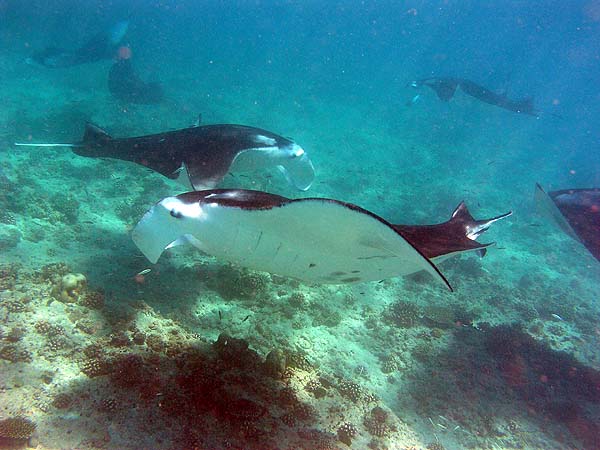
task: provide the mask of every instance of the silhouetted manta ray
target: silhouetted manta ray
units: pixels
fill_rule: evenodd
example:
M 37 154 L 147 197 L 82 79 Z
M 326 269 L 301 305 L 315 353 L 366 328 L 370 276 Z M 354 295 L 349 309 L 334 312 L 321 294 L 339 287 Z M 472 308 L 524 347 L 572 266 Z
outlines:
M 54 47 L 49 47 L 42 51 L 35 53 L 25 61 L 29 63 L 35 63 L 50 68 L 64 68 L 111 58 L 115 57 L 120 43 L 127 31 L 128 25 L 128 21 L 120 21 L 108 30 L 105 30 L 95 35 L 82 46 L 74 50 L 67 50 Z
M 134 162 L 149 168 L 171 179 L 176 179 L 188 189 L 200 190 L 213 188 L 231 171 L 251 171 L 276 166 L 297 189 L 306 190 L 310 187 L 314 179 L 314 167 L 306 152 L 297 144 L 291 140 L 262 129 L 242 125 L 222 124 L 198 126 L 172 131 L 144 136 L 125 138 L 114 138 L 97 126 L 87 123 L 82 143 L 60 144 L 15 143 L 19 146 L 42 147 L 55 147 L 62 146 L 71 147 L 74 153 L 80 156 L 102 158 L 111 158 Z
M 134 70 L 130 59 L 119 59 L 114 63 L 109 72 L 108 83 L 109 90 L 114 97 L 121 101 L 129 103 L 148 104 L 160 103 L 163 99 L 163 92 L 159 83 L 153 82 L 144 82 L 137 74 Z
M 433 263 L 451 255 L 467 251 L 484 251 L 490 244 L 481 244 L 474 240 L 494 222 L 508 216 L 511 212 L 487 220 L 475 220 L 461 201 L 449 221 L 435 225 L 394 225 L 377 215 L 358 206 L 332 199 L 318 198 L 290 199 L 260 191 L 221 189 L 190 192 L 161 200 L 144 215 L 132 232 L 133 241 L 151 263 L 156 263 L 163 251 L 176 245 L 191 244 L 210 255 L 249 268 L 273 273 L 311 283 L 338 284 L 378 280 L 405 275 L 425 270 L 451 289 L 449 283 Z
M 504 95 L 497 94 L 484 87 L 477 84 L 469 80 L 458 78 L 449 78 L 433 77 L 411 82 L 409 86 L 416 87 L 427 86 L 434 90 L 439 98 L 443 101 L 447 102 L 452 98 L 459 87 L 466 94 L 486 103 L 511 111 L 530 115 L 538 117 L 539 113 L 535 108 L 531 97 L 519 100 L 513 100 Z
M 600 188 L 572 189 L 553 191 L 546 193 L 540 185 L 536 183 L 535 196 L 536 203 L 552 216 L 562 230 L 574 239 L 584 245 L 589 252 L 600 262 Z

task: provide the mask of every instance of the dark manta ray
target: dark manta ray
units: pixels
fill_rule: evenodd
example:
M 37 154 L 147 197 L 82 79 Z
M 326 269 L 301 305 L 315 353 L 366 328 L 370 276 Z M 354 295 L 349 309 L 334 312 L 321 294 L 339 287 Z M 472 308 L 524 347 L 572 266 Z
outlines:
M 535 198 L 537 204 L 550 213 L 562 230 L 578 242 L 582 243 L 595 258 L 600 262 L 600 188 L 572 189 L 553 191 L 546 193 L 540 185 L 536 183 Z
M 144 82 L 137 74 L 134 70 L 130 59 L 119 59 L 114 63 L 109 72 L 108 83 L 109 90 L 114 97 L 123 102 L 129 103 L 146 104 L 151 104 L 160 103 L 163 99 L 163 92 L 159 83 L 153 82 Z
M 539 116 L 539 112 L 535 110 L 532 97 L 519 100 L 513 100 L 504 95 L 497 94 L 484 87 L 477 84 L 469 80 L 458 78 L 437 78 L 433 77 L 411 82 L 410 86 L 417 88 L 423 86 L 427 86 L 435 91 L 439 99 L 447 103 L 452 98 L 459 87 L 464 93 L 473 97 L 483 102 L 511 111 L 535 116 Z
M 128 25 L 128 21 L 120 21 L 108 30 L 105 30 L 95 35 L 82 46 L 74 50 L 67 50 L 54 47 L 49 47 L 42 51 L 35 53 L 25 61 L 29 63 L 35 63 L 50 68 L 64 68 L 98 61 L 115 57 L 120 43 L 127 31 Z
M 69 146 L 78 155 L 87 157 L 112 158 L 133 162 L 147 167 L 171 179 L 176 179 L 187 188 L 197 190 L 214 188 L 230 171 L 250 171 L 271 167 L 278 167 L 295 187 L 301 190 L 308 190 L 314 179 L 314 169 L 311 161 L 305 151 L 291 140 L 262 129 L 242 125 L 224 124 L 197 126 L 163 133 L 127 138 L 113 138 L 102 129 L 92 124 L 87 124 L 82 143 L 75 144 L 41 144 L 15 143 L 22 146 Z
M 405 275 L 425 270 L 450 288 L 448 282 L 432 262 L 459 252 L 483 250 L 491 244 L 480 244 L 474 240 L 494 222 L 511 214 L 510 212 L 487 220 L 474 220 L 463 203 L 457 207 L 449 221 L 440 224 L 422 226 L 394 225 L 371 212 L 352 204 L 330 199 L 319 198 L 291 199 L 259 191 L 223 189 L 191 192 L 163 199 L 148 211 L 138 223 L 132 233 L 133 242 L 152 263 L 156 263 L 163 251 L 176 245 L 189 243 L 210 255 L 249 268 L 273 273 L 311 283 L 337 284 L 370 281 Z

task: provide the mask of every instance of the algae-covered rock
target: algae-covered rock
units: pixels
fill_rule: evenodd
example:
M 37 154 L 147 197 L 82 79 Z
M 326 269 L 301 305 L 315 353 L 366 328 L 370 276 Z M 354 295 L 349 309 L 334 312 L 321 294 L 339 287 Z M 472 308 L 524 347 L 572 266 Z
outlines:
M 282 378 L 284 373 L 286 369 L 286 357 L 283 351 L 277 349 L 273 349 L 267 356 L 265 362 L 265 369 L 268 375 L 274 378 Z
M 52 296 L 59 301 L 66 303 L 72 303 L 78 301 L 80 297 L 85 291 L 87 284 L 87 279 L 82 273 L 69 273 L 61 277 L 57 284 L 55 284 L 52 290 Z
M 13 225 L 0 224 L 0 251 L 5 251 L 16 247 L 21 239 L 21 233 L 17 227 Z

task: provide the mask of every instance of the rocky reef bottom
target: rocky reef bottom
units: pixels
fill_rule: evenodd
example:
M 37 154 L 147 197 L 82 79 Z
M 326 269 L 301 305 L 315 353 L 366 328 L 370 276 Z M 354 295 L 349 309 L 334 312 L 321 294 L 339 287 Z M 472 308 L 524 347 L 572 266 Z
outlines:
M 469 324 L 466 318 L 445 320 L 439 310 L 422 315 L 405 300 L 390 304 L 382 319 L 392 327 L 378 326 L 379 331 L 401 330 L 407 341 L 412 340 L 409 357 L 398 351 L 381 360 L 379 367 L 359 365 L 350 374 L 320 363 L 318 356 L 281 343 L 262 353 L 253 349 L 248 336 L 237 336 L 229 330 L 192 328 L 137 299 L 111 299 L 105 292 L 88 285 L 87 278 L 59 262 L 29 273 L 17 265 L 0 266 L 0 448 L 79 449 L 283 449 L 288 450 L 355 449 L 538 448 L 578 447 L 600 449 L 600 373 L 566 353 L 552 349 L 516 325 Z M 253 297 L 261 276 L 251 274 L 240 283 L 240 272 L 232 271 L 226 284 L 222 274 L 209 284 L 223 294 Z M 391 396 L 383 400 L 376 392 L 375 373 L 380 373 Z M 297 291 L 289 300 L 300 305 L 307 299 Z M 223 286 L 237 286 L 237 292 L 226 292 Z

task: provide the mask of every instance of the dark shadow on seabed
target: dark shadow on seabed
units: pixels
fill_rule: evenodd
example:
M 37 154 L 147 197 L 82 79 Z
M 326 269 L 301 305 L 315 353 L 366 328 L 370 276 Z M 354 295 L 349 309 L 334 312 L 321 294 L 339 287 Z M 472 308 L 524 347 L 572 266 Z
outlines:
M 409 392 L 398 392 L 401 397 L 408 395 L 417 403 L 417 411 L 421 417 L 448 418 L 453 426 L 458 425 L 458 433 L 466 432 L 472 442 L 510 436 L 523 445 L 537 447 L 540 443 L 530 442 L 526 422 L 542 429 L 559 442 L 571 447 L 600 448 L 600 372 L 584 365 L 567 353 L 552 350 L 516 325 L 493 326 L 481 324 L 480 329 L 461 327 L 454 331 L 449 345 L 443 352 L 436 355 L 427 354 L 415 355 L 424 365 L 414 373 Z M 451 427 L 443 419 L 442 426 Z

